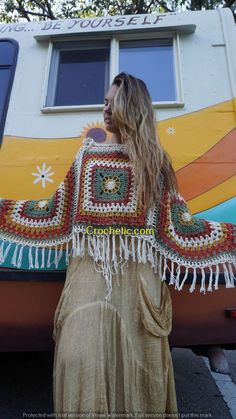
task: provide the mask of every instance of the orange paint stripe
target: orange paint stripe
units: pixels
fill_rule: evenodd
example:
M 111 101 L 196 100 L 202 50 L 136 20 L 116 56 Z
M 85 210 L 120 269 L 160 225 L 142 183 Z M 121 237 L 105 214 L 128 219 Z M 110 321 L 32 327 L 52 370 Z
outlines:
M 227 179 L 236 174 L 236 128 L 232 129 L 226 136 L 206 153 L 188 165 L 176 172 L 180 192 L 184 194 L 185 200 L 190 200 L 215 187 Z

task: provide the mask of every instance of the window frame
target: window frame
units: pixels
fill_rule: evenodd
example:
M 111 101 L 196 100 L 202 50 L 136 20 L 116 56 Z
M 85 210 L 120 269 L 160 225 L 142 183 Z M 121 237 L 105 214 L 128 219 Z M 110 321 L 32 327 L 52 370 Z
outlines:
M 155 32 L 150 31 L 145 33 L 139 31 L 132 33 L 122 33 L 99 35 L 99 39 L 95 40 L 110 40 L 110 85 L 118 72 L 119 66 L 119 41 L 158 39 L 163 38 L 172 38 L 173 42 L 173 53 L 174 73 L 176 89 L 176 101 L 164 101 L 152 102 L 154 108 L 178 108 L 184 106 L 184 98 L 182 80 L 181 67 L 180 50 L 179 33 L 171 31 Z M 59 106 L 46 106 L 48 93 L 53 89 L 49 87 L 50 71 L 54 47 L 54 43 L 66 42 L 65 43 L 81 40 L 91 41 L 94 40 L 94 35 L 88 36 L 86 33 L 86 37 L 81 35 L 79 39 L 78 37 L 70 37 L 70 39 L 61 37 L 54 40 L 52 38 L 49 44 L 45 80 L 44 84 L 41 111 L 43 113 L 57 113 L 64 112 L 87 111 L 101 111 L 103 108 L 103 103 L 99 104 Z
M 49 102 L 54 102 L 55 100 L 57 84 L 58 77 L 59 65 L 60 52 L 67 51 L 77 51 L 79 47 L 75 44 L 78 44 L 78 40 L 74 41 L 69 40 L 65 41 L 55 41 L 55 49 L 52 45 L 51 64 L 49 69 L 49 73 L 47 95 L 50 96 Z M 109 39 L 104 39 L 104 45 L 99 46 L 100 38 L 97 43 L 91 42 L 88 48 L 93 50 L 98 49 L 104 49 L 105 43 L 107 40 L 109 44 Z M 90 40 L 82 40 L 80 50 L 86 50 L 84 43 Z M 47 104 L 47 96 L 45 102 L 47 107 L 59 107 L 60 105 Z M 91 104 L 87 105 L 62 105 L 62 107 L 81 106 L 91 106 Z M 109 73 L 109 62 L 107 62 L 108 67 L 105 71 Z M 110 44 L 109 46 L 109 53 L 110 51 Z M 110 80 L 108 80 L 109 85 Z M 53 67 L 53 69 L 50 68 Z M 53 78 L 52 76 L 53 73 Z
M 10 74 L 6 93 L 5 102 L 3 106 L 3 109 L 2 114 L 0 120 L 0 147 L 2 142 L 5 126 L 8 109 L 10 100 L 13 83 L 14 80 L 17 61 L 19 49 L 19 45 L 17 41 L 13 39 L 9 38 L 1 38 L 0 41 L 0 45 L 2 41 L 3 42 L 7 42 L 11 43 L 14 47 L 14 53 L 13 60 L 10 66 Z

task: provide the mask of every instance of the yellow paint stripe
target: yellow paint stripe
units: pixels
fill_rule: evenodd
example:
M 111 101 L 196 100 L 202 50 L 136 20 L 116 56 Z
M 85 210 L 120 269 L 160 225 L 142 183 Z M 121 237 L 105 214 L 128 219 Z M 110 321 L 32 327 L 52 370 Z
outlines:
M 236 195 L 236 175 L 230 178 L 224 182 L 212 189 L 197 197 L 193 199 L 188 201 L 188 206 L 191 212 L 195 213 L 203 211 L 213 207 L 229 199 L 230 199 Z
M 160 139 L 164 147 L 171 157 L 173 165 L 175 170 L 178 170 L 198 158 L 205 153 L 219 141 L 236 126 L 235 104 L 233 99 L 195 112 L 178 117 L 159 122 L 158 129 Z M 174 134 L 168 134 L 168 133 L 169 128 L 174 128 Z
M 47 198 L 51 196 L 65 175 L 82 143 L 83 135 L 76 138 L 52 139 L 34 139 L 9 136 L 4 138 L 3 144 L 0 153 L 0 178 L 7 181 L 0 184 L 0 196 L 7 198 L 18 199 L 39 199 L 43 197 Z M 160 138 L 165 148 L 172 158 L 175 170 L 180 169 L 200 157 L 216 144 L 229 132 L 236 126 L 235 109 L 235 100 L 230 100 L 193 113 L 170 119 L 160 122 L 158 128 Z M 36 171 L 36 165 L 41 167 L 44 162 L 47 167 L 52 165 L 53 177 L 53 183 L 48 182 L 45 189 L 40 183 L 32 184 L 35 179 L 31 174 Z M 206 204 L 203 197 L 205 194 L 190 201 L 189 201 L 195 212 L 205 209 L 213 205 L 209 202 Z M 212 202 L 218 203 L 236 194 L 224 190 L 222 195 L 218 194 L 217 202 L 213 192 Z M 169 128 L 173 128 L 174 134 L 169 136 L 167 132 Z M 225 187 L 229 188 L 227 182 Z M 219 187 L 217 186 L 213 191 Z
M 72 138 L 54 139 L 42 138 L 38 139 L 34 138 L 27 138 L 11 136 L 5 136 L 4 139 L 0 154 L 0 165 L 12 165 L 12 158 L 14 158 L 14 165 L 24 166 L 24 164 L 30 161 L 35 161 L 35 159 L 46 160 L 49 158 L 66 162 L 69 160 L 73 160 L 74 156 L 82 144 L 82 140 L 79 138 Z
M 0 183 L 0 197 L 11 199 L 34 199 L 49 198 L 55 191 L 70 167 L 78 150 L 82 144 L 82 139 L 77 138 L 55 139 L 28 139 L 17 137 L 5 137 L 3 146 L 0 153 L 0 178 L 7 180 Z M 44 162 L 47 168 L 51 166 L 50 172 L 54 172 L 51 178 L 53 182 L 46 182 L 46 187 L 43 188 L 42 183 L 32 184 L 36 178 L 32 173 L 38 173 L 37 166 L 41 168 Z

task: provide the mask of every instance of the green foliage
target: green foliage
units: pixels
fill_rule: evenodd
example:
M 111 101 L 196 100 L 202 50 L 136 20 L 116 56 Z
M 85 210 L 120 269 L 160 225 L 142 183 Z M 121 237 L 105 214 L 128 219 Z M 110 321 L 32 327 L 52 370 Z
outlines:
M 57 3 L 61 3 L 54 0 L 36 0 L 32 1 L 28 0 L 5 0 L 0 2 L 0 16 L 2 21 L 9 21 L 7 22 L 14 21 L 25 20 L 29 21 L 33 20 L 37 20 L 56 19 L 56 15 L 54 9 L 56 10 Z

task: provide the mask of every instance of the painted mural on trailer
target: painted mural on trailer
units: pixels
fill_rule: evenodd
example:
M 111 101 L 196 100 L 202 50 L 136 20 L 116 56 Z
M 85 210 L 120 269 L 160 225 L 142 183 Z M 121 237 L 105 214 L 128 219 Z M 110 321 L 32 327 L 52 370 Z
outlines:
M 236 101 L 235 99 L 189 114 L 159 122 L 157 128 L 158 135 L 165 149 L 170 156 L 177 176 L 179 188 L 187 202 L 192 214 L 215 221 L 224 221 L 236 223 L 236 215 L 235 211 L 236 203 L 236 133 L 234 108 Z M 54 193 L 70 166 L 78 150 L 86 137 L 91 137 L 98 143 L 106 143 L 109 139 L 109 133 L 105 131 L 102 123 L 96 121 L 89 124 L 74 138 L 50 139 L 22 138 L 11 136 L 5 137 L 0 155 L 0 179 L 7 179 L 7 182 L 1 182 L 0 196 L 15 199 L 35 199 L 48 198 Z M 15 167 L 10 163 L 15 160 Z M 199 142 L 199 138 L 205 140 Z
M 12 25 L 0 25 L 0 40 L 4 37 L 22 40 L 31 53 L 30 63 L 21 70 L 17 69 L 13 88 L 17 92 L 24 91 L 24 97 L 16 97 L 10 104 L 0 154 L 0 197 L 12 199 L 46 199 L 51 197 L 66 174 L 85 138 L 90 137 L 98 143 L 105 143 L 109 141 L 109 133 L 105 131 L 102 121 L 101 111 L 91 112 L 76 111 L 51 114 L 41 112 L 39 103 L 42 95 L 42 86 L 45 82 L 43 72 L 47 65 L 48 43 L 51 36 L 66 36 L 70 37 L 74 34 L 116 31 L 153 30 L 167 30 L 182 31 L 183 37 L 181 54 L 183 71 L 183 82 L 187 87 L 188 96 L 182 108 L 163 109 L 157 110 L 158 121 L 157 130 L 161 143 L 170 156 L 177 176 L 180 191 L 186 200 L 191 212 L 200 217 L 215 221 L 236 222 L 236 81 L 235 77 L 236 59 L 235 45 L 231 41 L 235 35 L 235 26 L 227 23 L 232 18 L 227 10 L 140 16 L 130 16 L 82 19 L 67 21 L 20 23 Z M 207 79 L 200 74 L 204 67 L 211 86 L 216 86 L 215 91 L 212 87 L 204 96 L 204 85 L 199 86 L 195 71 L 191 66 L 190 52 L 198 50 L 199 57 L 194 57 L 201 79 L 207 83 Z M 35 86 L 36 103 L 34 98 L 22 84 L 23 76 L 33 84 L 32 74 L 37 75 L 40 79 Z M 9 254 L 4 266 L 10 266 L 14 248 Z M 20 47 L 18 56 L 23 65 L 28 56 L 24 57 Z M 66 268 L 62 258 L 59 268 Z M 208 72 L 208 63 L 211 67 L 212 73 Z M 208 53 L 211 47 L 213 59 Z M 232 79 L 226 83 L 226 76 Z M 210 30 L 212 39 L 207 35 Z M 219 83 L 224 74 L 225 79 Z M 207 38 L 203 40 L 202 33 Z M 25 102 L 23 108 L 21 101 Z

